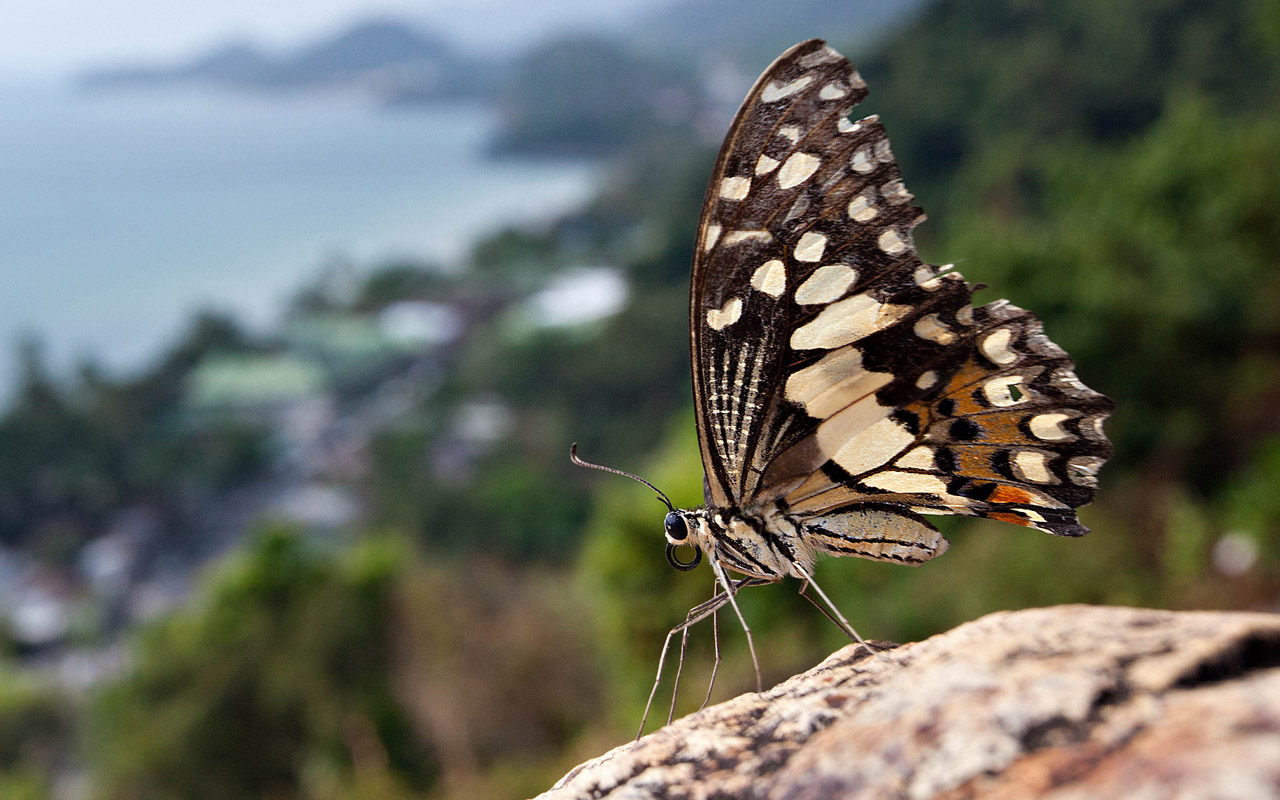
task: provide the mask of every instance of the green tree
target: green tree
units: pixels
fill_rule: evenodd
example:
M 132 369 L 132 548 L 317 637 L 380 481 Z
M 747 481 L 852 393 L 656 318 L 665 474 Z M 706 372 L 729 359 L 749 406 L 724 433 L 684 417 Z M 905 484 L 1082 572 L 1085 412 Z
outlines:
M 52 777 L 65 763 L 75 746 L 75 715 L 72 701 L 53 687 L 33 678 L 13 673 L 7 670 L 0 670 L 0 796 L 17 800 L 43 800 L 51 795 Z
M 418 746 L 390 688 L 390 630 L 392 589 L 405 558 L 400 549 L 384 542 L 369 542 L 340 557 L 321 554 L 295 533 L 269 529 L 247 551 L 224 565 L 196 605 L 144 631 L 135 648 L 135 663 L 124 678 L 102 692 L 95 702 L 92 750 L 101 797 L 109 799 L 268 797 L 326 798 L 367 796 L 363 787 L 380 786 L 383 798 L 430 785 L 434 771 L 432 757 Z

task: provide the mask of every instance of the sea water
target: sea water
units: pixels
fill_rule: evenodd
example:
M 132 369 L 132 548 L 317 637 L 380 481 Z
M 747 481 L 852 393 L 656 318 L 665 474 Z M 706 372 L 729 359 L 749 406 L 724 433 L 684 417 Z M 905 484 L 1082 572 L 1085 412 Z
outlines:
M 596 184 L 598 169 L 590 163 L 494 161 L 484 155 L 495 117 L 483 107 L 453 104 L 393 111 L 332 97 L 249 96 L 188 89 L 85 93 L 64 85 L 0 85 L 0 399 L 12 390 L 16 341 L 25 336 L 38 338 L 51 365 L 60 373 L 89 358 L 116 372 L 138 369 L 170 345 L 199 308 L 213 308 L 234 314 L 252 325 L 268 325 L 291 294 L 331 263 L 344 262 L 364 268 L 394 257 L 456 262 L 480 234 L 509 224 L 537 221 L 582 203 Z

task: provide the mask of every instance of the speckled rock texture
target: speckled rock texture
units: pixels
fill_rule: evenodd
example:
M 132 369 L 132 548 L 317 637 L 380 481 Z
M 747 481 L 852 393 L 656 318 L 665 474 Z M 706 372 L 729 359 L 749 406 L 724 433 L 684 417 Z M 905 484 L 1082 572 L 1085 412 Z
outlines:
M 1064 606 L 993 614 L 927 640 L 873 653 L 860 646 L 845 647 L 812 669 L 759 694 L 747 694 L 692 715 L 575 768 L 540 799 L 740 798 L 835 800 L 842 798 L 1125 798 L 1131 800 L 1154 798 L 1280 798 L 1280 615 L 1255 613 L 1175 612 L 1111 607 Z

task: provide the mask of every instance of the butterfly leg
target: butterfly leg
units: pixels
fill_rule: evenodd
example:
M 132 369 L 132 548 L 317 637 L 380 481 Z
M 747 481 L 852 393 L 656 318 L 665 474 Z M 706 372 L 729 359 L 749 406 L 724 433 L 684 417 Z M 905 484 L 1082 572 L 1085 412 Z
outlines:
M 681 639 L 676 671 L 673 683 L 669 708 L 666 724 L 670 724 L 674 716 L 674 710 L 678 694 L 678 688 L 686 653 L 687 644 L 690 627 L 685 627 L 681 634 Z M 715 617 L 715 609 L 709 614 L 714 623 Z
M 698 710 L 702 710 L 708 703 L 714 684 L 720 661 L 717 616 L 718 607 L 711 609 L 710 616 L 713 631 L 714 653 L 713 669 L 706 696 Z M 668 725 L 673 720 L 678 691 L 678 686 L 682 670 L 690 628 L 686 627 L 682 633 L 679 657 L 672 692 L 667 720 Z M 719 585 L 713 580 L 713 601 L 717 598 L 720 592 Z M 741 583 L 735 589 L 741 589 Z
M 718 616 L 714 611 L 711 616 L 711 620 L 713 636 L 713 646 L 714 654 L 713 667 L 706 694 L 703 701 L 698 710 L 700 711 L 706 707 L 710 700 L 721 661 L 718 632 Z
M 668 633 L 661 652 L 656 676 L 651 690 L 637 735 L 637 741 L 641 736 L 657 690 L 672 637 L 677 633 L 685 634 L 690 627 L 710 616 L 714 616 L 715 612 L 731 601 L 732 595 L 725 592 L 719 592 L 710 599 L 689 610 L 685 621 L 671 629 Z M 747 577 L 731 582 L 733 594 L 745 586 L 761 585 L 769 582 L 756 578 Z M 673 687 L 673 707 L 675 687 Z M 717 656 L 718 654 L 718 635 L 717 637 Z M 676 678 L 678 684 L 679 669 Z
M 685 621 L 671 629 L 667 635 L 660 656 L 656 675 L 637 734 L 637 740 L 641 737 L 660 681 L 672 637 L 677 633 L 686 634 L 688 628 L 711 615 L 730 601 L 731 595 L 721 591 L 707 601 L 691 609 L 688 613 Z M 676 687 L 673 686 L 673 696 Z
M 852 641 L 856 643 L 861 641 L 855 630 L 845 627 L 840 620 L 815 598 L 807 593 L 810 585 L 810 581 L 805 581 L 798 594 L 815 607 L 843 633 Z
M 844 633 L 852 640 L 869 648 L 875 649 L 860 636 L 816 582 L 812 574 L 801 565 L 793 563 L 793 568 L 797 574 L 802 576 L 804 583 L 800 590 L 799 594 L 815 606 Z M 822 600 L 825 606 L 807 593 L 809 586 L 813 588 Z
M 762 691 L 762 681 L 760 669 L 751 631 L 735 599 L 737 589 L 742 584 L 734 585 L 730 582 L 716 557 L 709 558 L 712 569 L 720 583 L 724 587 L 728 602 L 737 616 L 744 631 L 752 660 L 756 678 L 757 692 Z
M 711 615 L 714 650 L 713 668 L 707 691 L 703 701 L 698 710 L 701 710 L 707 706 L 710 700 L 718 672 L 718 668 L 722 660 L 719 645 L 717 608 Z M 763 585 L 770 582 L 763 579 L 747 577 L 739 580 L 734 587 L 735 593 L 744 587 Z

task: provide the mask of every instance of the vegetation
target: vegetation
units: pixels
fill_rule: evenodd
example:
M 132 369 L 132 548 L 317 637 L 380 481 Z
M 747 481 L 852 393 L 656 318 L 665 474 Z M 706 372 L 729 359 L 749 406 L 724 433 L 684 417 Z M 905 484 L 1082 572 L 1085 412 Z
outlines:
M 549 43 L 520 58 L 513 66 L 499 100 L 505 130 L 495 147 L 500 153 L 559 153 L 608 152 L 643 140 L 663 128 L 685 121 L 697 103 L 693 82 L 668 66 L 631 54 L 612 39 L 579 37 Z
M 286 796 L 296 791 L 303 797 L 353 797 L 426 787 L 437 768 L 411 732 L 405 709 L 394 700 L 391 684 L 391 591 L 402 553 L 373 539 L 334 559 L 311 552 L 298 536 L 276 529 L 264 532 L 256 545 L 221 568 L 189 610 L 143 632 L 134 647 L 136 664 L 127 678 L 103 692 L 94 705 L 94 754 L 104 798 L 209 798 Z
M 622 739 L 639 719 L 665 632 L 712 589 L 706 570 L 676 574 L 663 562 L 659 506 L 646 488 L 570 467 L 566 447 L 576 439 L 586 457 L 642 472 L 685 507 L 701 502 L 701 474 L 688 399 L 687 274 L 695 222 L 713 152 L 683 123 L 648 125 L 649 110 L 632 97 L 623 113 L 584 118 L 632 143 L 609 185 L 587 210 L 541 231 L 508 231 L 480 244 L 461 275 L 408 264 L 387 265 L 350 292 L 304 291 L 294 314 L 374 315 L 401 301 L 445 303 L 462 310 L 462 335 L 430 356 L 430 390 L 409 397 L 391 420 L 373 427 L 359 467 L 345 476 L 368 510 L 361 530 L 317 532 L 265 525 L 200 583 L 198 599 L 128 638 L 124 673 L 81 703 L 46 684 L 0 671 L 0 794 L 47 797 L 46 772 L 82 762 L 100 798 L 204 797 L 406 798 L 532 795 L 566 768 Z M 1227 608 L 1275 607 L 1280 576 L 1280 279 L 1275 254 L 1280 251 L 1280 33 L 1276 2 L 937 0 L 881 44 L 863 65 L 908 181 L 934 219 L 921 230 L 924 253 L 1038 313 L 1089 384 L 1115 397 L 1118 411 L 1107 428 L 1118 450 L 1084 519 L 1097 533 L 1065 541 L 986 521 L 942 520 L 953 547 L 945 558 L 914 570 L 846 559 L 820 565 L 822 584 L 865 635 L 898 641 L 922 637 L 995 609 L 1064 602 Z M 52 382 L 30 348 L 23 387 L 0 423 L 0 539 L 65 564 L 115 510 L 139 502 L 189 516 L 193 497 L 214 497 L 264 478 L 273 462 L 273 437 L 236 416 L 192 417 L 183 403 L 183 382 L 208 354 L 278 352 L 281 342 L 250 340 L 224 321 L 206 318 L 152 374 L 120 383 L 88 371 L 70 387 Z M 841 645 L 841 635 L 785 584 L 742 594 L 770 679 L 782 678 Z M 583 325 L 536 327 L 520 316 L 524 300 L 562 270 L 603 262 L 627 274 L 632 296 L 621 314 Z M 692 633 L 677 714 L 700 703 L 713 658 L 709 623 Z M 715 697 L 752 686 L 740 631 L 722 614 L 719 645 L 726 658 Z M 624 78 L 646 68 L 584 44 L 563 68 Z M 566 79 L 529 107 L 591 100 Z M 359 404 L 361 383 L 337 391 L 340 403 Z
M 116 382 L 87 366 L 74 386 L 61 386 L 47 374 L 36 342 L 22 344 L 22 370 L 16 395 L 0 420 L 0 544 L 33 548 L 52 558 L 69 557 L 109 521 L 113 512 L 139 503 L 147 503 L 176 522 L 192 504 L 214 491 L 239 484 L 259 473 L 264 463 L 266 430 L 233 422 L 193 429 L 182 425 L 180 399 L 190 370 L 208 353 L 252 350 L 252 346 L 230 320 L 208 315 L 195 321 L 185 338 L 159 364 L 139 379 Z

